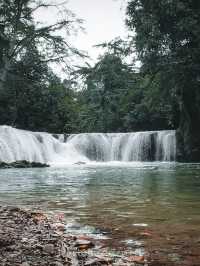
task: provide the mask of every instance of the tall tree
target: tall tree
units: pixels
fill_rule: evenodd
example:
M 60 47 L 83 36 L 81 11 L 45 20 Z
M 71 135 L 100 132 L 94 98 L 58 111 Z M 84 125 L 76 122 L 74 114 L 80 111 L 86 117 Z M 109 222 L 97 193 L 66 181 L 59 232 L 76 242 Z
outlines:
M 60 19 L 54 23 L 49 25 L 44 25 L 40 23 L 35 23 L 34 18 L 34 13 L 40 9 L 58 7 L 60 4 L 48 4 L 48 1 L 38 0 L 3 0 L 0 6 L 0 21 L 1 41 L 3 36 L 5 40 L 9 40 L 9 45 L 3 50 L 1 49 L 2 64 L 0 66 L 0 90 L 2 90 L 8 74 L 12 68 L 13 64 L 20 59 L 32 43 L 36 43 L 39 48 L 40 46 L 40 55 L 43 60 L 47 62 L 66 62 L 66 58 L 70 56 L 70 54 L 79 53 L 76 49 L 70 45 L 65 36 L 60 34 L 61 30 L 69 35 L 73 29 L 80 21 L 76 19 L 74 15 L 66 9 L 64 3 L 62 7 L 62 15 Z
M 121 104 L 122 96 L 126 93 L 129 86 L 133 79 L 132 72 L 128 65 L 124 64 L 119 56 L 112 53 L 108 53 L 106 52 L 99 60 L 94 67 L 88 67 L 82 68 L 77 72 L 85 78 L 84 85 L 85 87 L 80 94 L 82 97 L 83 104 L 83 108 L 81 114 L 85 121 L 85 127 L 83 127 L 83 131 L 84 130 L 95 132 L 95 131 L 106 132 L 118 131 L 123 130 L 123 116 L 121 112 Z
M 60 132 L 65 130 L 69 131 L 73 129 L 73 125 L 69 126 L 70 120 L 76 117 L 74 96 L 70 89 L 66 89 L 64 85 L 52 72 L 49 67 L 49 62 L 62 63 L 67 70 L 71 70 L 71 65 L 68 60 L 73 55 L 82 55 L 79 51 L 70 44 L 68 36 L 80 28 L 81 20 L 77 19 L 73 13 L 66 9 L 66 2 L 61 3 L 39 0 L 3 0 L 0 4 L 0 110 L 1 114 L 0 119 L 0 124 L 7 124 L 25 129 L 38 130 L 44 130 L 54 132 Z M 54 23 L 50 24 L 43 23 L 36 21 L 36 12 L 48 9 L 59 11 Z
M 163 89 L 174 91 L 173 94 L 178 99 L 180 112 L 180 120 L 179 127 L 177 131 L 177 159 L 181 161 L 200 161 L 200 82 L 200 73 L 199 75 L 200 63 L 200 2 L 195 0 L 141 0 L 131 0 L 128 2 L 127 15 L 127 24 L 130 30 L 135 31 L 134 40 L 135 46 L 143 65 L 142 68 L 143 71 L 152 75 L 160 74 Z
M 6 89 L 1 93 L 0 102 L 0 124 L 5 124 L 14 126 L 25 129 L 37 131 L 47 131 L 55 133 L 67 132 L 70 133 L 75 131 L 78 112 L 77 102 L 75 101 L 76 96 L 71 87 L 71 85 L 67 86 L 67 81 L 63 82 L 52 72 L 47 63 L 42 61 L 38 51 L 36 45 L 32 44 L 22 57 L 20 61 L 17 62 L 13 65 L 9 75 L 9 79 L 6 84 Z
M 121 46 L 121 43 L 112 42 L 109 43 L 106 51 L 99 59 L 94 67 L 88 66 L 81 68 L 77 72 L 79 76 L 83 77 L 83 84 L 82 89 L 79 93 L 78 101 L 80 106 L 80 121 L 79 126 L 81 131 L 94 132 L 98 131 L 103 132 L 117 132 L 160 129 L 173 128 L 177 119 L 174 116 L 174 112 L 172 96 L 163 92 L 160 88 L 160 77 L 158 74 L 152 83 L 151 76 L 144 75 L 144 76 L 137 72 L 128 64 L 124 61 L 124 47 Z

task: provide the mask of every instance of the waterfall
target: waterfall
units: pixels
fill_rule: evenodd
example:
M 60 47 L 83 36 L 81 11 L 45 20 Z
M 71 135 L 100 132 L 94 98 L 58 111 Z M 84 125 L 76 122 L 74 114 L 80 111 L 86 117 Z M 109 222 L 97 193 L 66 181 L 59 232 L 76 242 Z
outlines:
M 79 162 L 84 162 L 97 161 L 101 162 L 116 161 L 128 162 L 133 161 L 174 161 L 176 154 L 176 146 L 175 131 L 153 131 L 129 133 L 111 133 L 107 134 L 99 133 L 88 133 L 67 135 L 59 135 L 37 132 L 33 132 L 17 129 L 7 126 L 0 126 L 0 161 L 10 162 L 20 160 L 40 162 L 69 164 Z
M 74 163 L 78 161 L 89 161 L 85 156 L 81 156 L 75 149 L 74 147 L 67 143 L 62 142 L 62 136 L 58 136 L 58 140 L 55 136 L 47 133 L 33 132 L 22 130 L 17 129 L 7 126 L 0 126 L 0 161 L 11 162 L 20 160 L 24 160 L 32 162 L 51 163 L 61 163 L 63 162 Z
M 171 130 L 167 131 L 149 131 L 145 132 L 125 133 L 112 133 L 108 134 L 98 133 L 87 133 L 68 136 L 67 143 L 70 143 L 80 154 L 84 155 L 88 158 L 93 161 L 122 161 L 126 162 L 133 161 L 174 161 L 176 156 L 176 146 L 175 131 Z

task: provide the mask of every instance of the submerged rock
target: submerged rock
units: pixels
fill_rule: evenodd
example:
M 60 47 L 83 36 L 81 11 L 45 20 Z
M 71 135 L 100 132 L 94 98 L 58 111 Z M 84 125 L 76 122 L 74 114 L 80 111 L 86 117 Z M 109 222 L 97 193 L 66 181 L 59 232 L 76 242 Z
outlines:
M 85 162 L 80 161 L 80 162 L 73 163 L 76 165 L 83 165 L 87 163 Z
M 0 169 L 19 168 L 40 168 L 49 167 L 49 165 L 44 163 L 36 162 L 29 162 L 24 160 L 22 161 L 17 161 L 9 163 L 4 162 L 0 162 Z

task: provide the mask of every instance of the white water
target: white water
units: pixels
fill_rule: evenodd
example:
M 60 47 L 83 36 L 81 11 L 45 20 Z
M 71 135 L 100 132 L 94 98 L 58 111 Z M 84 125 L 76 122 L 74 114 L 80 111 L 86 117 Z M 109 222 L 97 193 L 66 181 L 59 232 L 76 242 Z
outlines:
M 0 126 L 0 161 L 11 162 L 19 160 L 23 160 L 54 164 L 72 164 L 78 162 L 86 162 L 86 163 L 94 161 L 100 162 L 117 161 L 127 162 L 134 161 L 174 161 L 176 150 L 175 131 L 154 131 L 130 133 L 103 134 L 103 133 L 89 133 L 70 135 L 64 143 L 64 135 L 60 135 L 56 137 L 50 134 L 26 131 L 17 129 L 7 126 Z

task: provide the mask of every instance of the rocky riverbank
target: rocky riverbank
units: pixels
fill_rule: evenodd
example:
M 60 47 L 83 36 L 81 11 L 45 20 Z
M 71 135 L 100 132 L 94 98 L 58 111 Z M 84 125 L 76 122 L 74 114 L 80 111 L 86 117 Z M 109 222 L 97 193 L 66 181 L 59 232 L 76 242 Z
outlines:
M 0 207 L 0 266 L 99 266 L 103 265 L 116 266 L 183 266 L 198 266 L 200 256 L 198 252 L 200 242 L 193 243 L 190 239 L 195 239 L 191 236 L 187 236 L 187 242 L 179 240 L 177 244 L 173 236 L 168 236 L 169 247 L 162 239 L 162 235 L 158 232 L 154 239 L 152 233 L 147 231 L 140 234 L 140 239 L 146 240 L 145 249 L 143 255 L 136 254 L 137 247 L 116 249 L 112 249 L 113 244 L 108 246 L 101 238 L 96 238 L 86 234 L 72 234 L 68 229 L 64 216 L 60 214 L 53 217 L 49 217 L 42 212 L 26 210 L 15 207 Z M 149 243 L 148 239 L 151 239 Z
M 21 161 L 17 161 L 9 163 L 3 162 L 0 161 L 0 169 L 19 168 L 42 168 L 49 167 L 49 165 L 47 164 L 36 162 L 30 162 L 23 160 Z
M 103 246 L 102 242 L 100 242 L 85 235 L 75 236 L 67 233 L 64 221 L 62 216 L 58 216 L 57 218 L 49 218 L 41 212 L 34 211 L 34 212 L 12 207 L 0 207 L 0 266 L 66 266 L 71 265 L 76 266 L 83 265 L 87 266 L 104 265 L 113 265 L 117 266 L 130 265 L 148 265 L 145 256 L 134 256 L 129 253 L 123 252 L 119 253 L 115 253 Z

